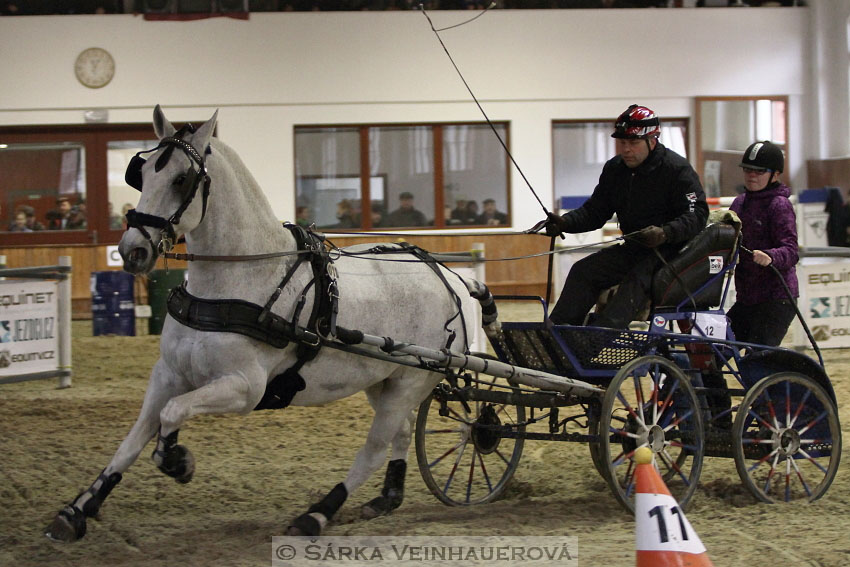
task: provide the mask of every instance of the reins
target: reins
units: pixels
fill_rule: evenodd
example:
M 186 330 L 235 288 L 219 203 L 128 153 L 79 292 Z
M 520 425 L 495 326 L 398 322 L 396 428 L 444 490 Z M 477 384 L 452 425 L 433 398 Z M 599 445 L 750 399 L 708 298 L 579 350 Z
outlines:
M 288 251 L 250 255 L 231 256 L 223 255 L 206 255 L 186 253 L 175 253 L 167 252 L 162 254 L 163 258 L 190 262 L 192 261 L 231 262 L 261 260 L 265 259 L 295 255 L 312 253 L 312 250 L 295 250 L 293 251 Z

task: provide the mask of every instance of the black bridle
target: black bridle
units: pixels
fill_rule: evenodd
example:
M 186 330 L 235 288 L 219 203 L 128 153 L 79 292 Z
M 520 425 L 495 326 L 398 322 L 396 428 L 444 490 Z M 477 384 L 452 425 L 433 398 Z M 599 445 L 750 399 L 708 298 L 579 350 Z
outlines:
M 185 133 L 194 131 L 191 125 L 186 125 L 176 132 L 174 136 L 162 138 L 155 148 L 138 152 L 131 160 L 125 174 L 125 183 L 141 192 L 143 184 L 141 170 L 147 160 L 140 155 L 166 148 L 155 164 L 155 171 L 159 171 L 165 167 L 173 153 L 175 147 L 180 148 L 199 167 L 196 171 L 192 162 L 180 180 L 179 194 L 184 198 L 177 210 L 168 218 L 138 212 L 133 208 L 126 213 L 127 227 L 137 228 L 150 243 L 154 252 L 168 252 L 173 246 L 177 236 L 173 227 L 179 223 L 182 216 L 195 197 L 200 186 L 203 181 L 202 201 L 202 221 L 206 212 L 210 186 L 210 178 L 207 172 L 204 158 L 198 150 L 182 138 Z M 159 245 L 155 248 L 151 236 L 144 227 L 155 227 L 161 231 Z

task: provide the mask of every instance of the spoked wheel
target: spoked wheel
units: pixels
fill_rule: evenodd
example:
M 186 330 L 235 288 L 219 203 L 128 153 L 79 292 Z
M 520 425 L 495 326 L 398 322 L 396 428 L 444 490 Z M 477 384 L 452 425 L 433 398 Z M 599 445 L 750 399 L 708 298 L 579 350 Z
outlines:
M 604 474 L 617 500 L 630 512 L 634 513 L 635 469 L 634 454 L 637 448 L 647 446 L 652 450 L 654 463 L 675 499 L 683 509 L 695 491 L 701 471 L 704 452 L 704 436 L 702 416 L 697 396 L 693 387 L 680 369 L 672 362 L 659 356 L 646 356 L 635 359 L 623 366 L 613 378 L 603 398 L 599 427 L 600 441 L 599 457 L 604 468 Z
M 814 501 L 821 497 L 831 485 L 838 468 L 841 451 L 841 432 L 835 404 L 823 387 L 807 376 L 792 372 L 781 372 L 763 378 L 748 391 L 740 406 L 733 425 L 734 457 L 739 476 L 750 492 L 760 501 L 769 502 Z
M 607 479 L 606 470 L 607 466 L 602 456 L 601 442 L 590 442 L 588 445 L 592 463 L 597 471 L 603 479 Z M 588 412 L 587 425 L 589 435 L 599 435 L 599 429 L 600 417 L 599 419 L 600 409 L 598 402 L 595 407 L 591 407 Z
M 525 421 L 525 407 L 485 402 L 469 401 L 465 404 L 448 393 L 445 388 L 438 387 L 419 407 L 416 423 L 415 442 L 418 467 L 427 487 L 439 500 L 448 505 L 461 506 L 492 502 L 504 492 L 518 465 L 523 449 L 525 426 L 519 424 Z M 481 382 L 472 385 L 480 390 L 499 391 L 509 387 L 505 379 L 475 373 L 475 378 Z M 441 400 L 445 400 L 445 412 L 440 412 L 443 405 Z M 477 354 L 483 358 L 493 358 L 488 355 Z M 506 432 L 518 437 L 506 437 Z

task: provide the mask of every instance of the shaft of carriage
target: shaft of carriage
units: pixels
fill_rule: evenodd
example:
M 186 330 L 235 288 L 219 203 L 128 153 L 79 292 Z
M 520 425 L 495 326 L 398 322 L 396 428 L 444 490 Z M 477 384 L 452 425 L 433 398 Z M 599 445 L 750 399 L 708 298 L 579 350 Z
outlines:
M 410 366 L 434 366 L 438 368 L 451 368 L 483 373 L 508 380 L 509 382 L 584 398 L 601 398 L 605 393 L 604 389 L 586 382 L 549 373 L 517 366 L 469 354 L 460 353 L 446 348 L 438 350 L 407 343 L 399 343 L 388 337 L 382 337 L 341 329 L 338 336 L 344 337 L 344 344 L 332 342 L 324 343 L 328 346 L 367 356 Z M 379 351 L 355 347 L 357 343 L 379 348 Z M 407 355 L 412 358 L 406 359 L 399 355 Z

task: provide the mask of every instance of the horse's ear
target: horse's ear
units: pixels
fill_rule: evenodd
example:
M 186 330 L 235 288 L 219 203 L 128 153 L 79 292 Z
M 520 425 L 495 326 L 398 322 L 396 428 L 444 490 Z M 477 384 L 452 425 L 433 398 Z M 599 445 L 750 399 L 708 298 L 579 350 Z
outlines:
M 216 125 L 218 111 L 217 109 L 211 118 L 201 126 L 197 130 L 192 139 L 192 142 L 196 149 L 203 154 L 208 146 Z
M 156 136 L 160 139 L 167 137 L 173 136 L 176 131 L 175 127 L 166 119 L 160 105 L 156 105 L 153 115 L 153 125 Z

